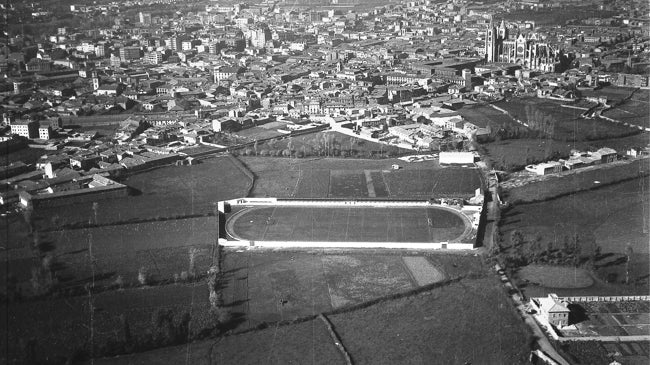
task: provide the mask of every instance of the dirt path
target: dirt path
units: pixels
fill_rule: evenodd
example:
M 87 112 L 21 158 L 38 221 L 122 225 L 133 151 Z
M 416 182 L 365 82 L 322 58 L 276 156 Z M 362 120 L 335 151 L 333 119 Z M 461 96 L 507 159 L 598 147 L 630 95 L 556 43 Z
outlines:
M 419 256 L 407 256 L 402 258 L 403 262 L 418 286 L 422 286 L 434 283 L 439 282 L 445 279 L 445 275 L 430 263 L 425 257 Z

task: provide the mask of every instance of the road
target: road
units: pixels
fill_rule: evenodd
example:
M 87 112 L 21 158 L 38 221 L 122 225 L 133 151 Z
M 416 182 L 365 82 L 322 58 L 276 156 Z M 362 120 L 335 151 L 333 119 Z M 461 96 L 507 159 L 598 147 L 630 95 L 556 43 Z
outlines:
M 514 294 L 511 298 L 515 303 L 518 311 L 526 323 L 531 329 L 537 339 L 537 344 L 540 350 L 557 362 L 559 365 L 570 365 L 554 348 L 539 325 L 531 315 L 526 312 L 524 305 L 519 298 L 519 294 Z
M 531 315 L 527 313 L 518 293 L 514 293 L 511 297 L 519 313 L 535 335 L 538 348 L 554 360 L 561 365 L 570 365 L 555 349 L 546 336 L 546 335 L 539 325 Z M 498 190 L 499 184 L 495 179 L 490 179 L 488 174 L 489 190 L 492 198 L 487 205 L 486 221 L 486 227 L 484 235 L 483 246 L 484 252 L 488 252 L 494 243 L 494 239 L 500 212 L 499 204 L 496 198 Z

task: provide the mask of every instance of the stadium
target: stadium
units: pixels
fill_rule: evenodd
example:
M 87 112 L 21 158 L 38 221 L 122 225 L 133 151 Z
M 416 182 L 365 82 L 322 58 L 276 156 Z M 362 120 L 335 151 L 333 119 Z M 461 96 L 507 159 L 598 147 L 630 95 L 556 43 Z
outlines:
M 440 204 L 429 201 L 340 200 L 254 198 L 242 198 L 219 203 L 219 210 L 225 214 L 225 233 L 219 241 L 224 246 L 274 247 L 289 247 L 390 248 L 435 249 L 473 249 L 482 213 L 482 205 L 466 206 L 444 202 Z

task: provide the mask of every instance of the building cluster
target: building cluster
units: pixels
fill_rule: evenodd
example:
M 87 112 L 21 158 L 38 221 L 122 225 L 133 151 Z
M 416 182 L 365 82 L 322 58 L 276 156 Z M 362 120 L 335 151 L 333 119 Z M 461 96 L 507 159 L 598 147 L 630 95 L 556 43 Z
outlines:
M 572 170 L 595 165 L 614 162 L 618 159 L 617 151 L 611 148 L 604 147 L 592 152 L 584 152 L 575 150 L 571 151 L 571 155 L 566 159 L 560 159 L 556 161 L 550 161 L 538 164 L 530 165 L 526 166 L 525 169 L 530 172 L 540 175 L 544 175 L 561 172 L 565 170 Z
M 145 3 L 133 2 L 69 6 L 72 16 L 84 18 L 90 25 L 99 13 L 111 24 L 76 28 L 63 27 L 38 39 L 16 34 L 5 38 L 0 48 L 0 90 L 3 121 L 0 130 L 0 143 L 16 145 L 26 142 L 58 161 L 44 177 L 55 179 L 74 172 L 83 176 L 134 168 L 178 157 L 177 152 L 197 144 L 215 147 L 254 140 L 235 135 L 248 128 L 274 123 L 289 131 L 320 123 L 363 138 L 420 150 L 468 150 L 470 140 L 487 132 L 465 121 L 454 109 L 477 100 L 492 100 L 524 94 L 572 99 L 574 86 L 595 87 L 604 82 L 625 86 L 647 87 L 648 20 L 645 3 L 635 1 L 623 7 L 595 0 L 594 4 L 620 14 L 604 23 L 585 21 L 562 27 L 538 26 L 532 21 L 493 21 L 500 13 L 525 8 L 566 6 L 562 1 L 517 1 L 496 5 L 460 0 L 441 2 L 422 0 L 387 5 L 368 10 L 339 7 L 302 10 L 270 2 L 253 5 L 210 2 L 202 11 L 170 15 L 140 11 L 135 18 L 126 17 L 124 9 L 135 9 Z M 33 17 L 54 16 L 36 5 L 20 5 L 33 8 Z M 148 1 L 147 6 L 171 1 Z M 6 10 L 9 15 L 18 10 L 13 6 Z

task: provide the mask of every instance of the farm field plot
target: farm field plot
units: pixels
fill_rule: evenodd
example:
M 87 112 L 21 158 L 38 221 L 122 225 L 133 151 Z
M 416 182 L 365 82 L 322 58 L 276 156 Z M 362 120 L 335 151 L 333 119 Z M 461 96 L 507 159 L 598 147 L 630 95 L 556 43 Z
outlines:
M 569 337 L 594 336 L 625 336 L 650 335 L 650 313 L 648 313 L 648 302 L 635 301 L 633 302 L 596 302 L 576 303 L 570 304 L 585 312 L 585 318 L 575 323 L 576 329 L 568 329 L 562 331 L 563 335 Z
M 646 128 L 650 127 L 650 96 L 647 90 L 637 90 L 630 98 L 617 105 L 613 108 L 606 111 L 602 114 L 608 117 L 619 121 Z
M 376 198 L 382 198 L 389 197 L 389 193 L 388 189 L 384 180 L 383 173 L 380 171 L 366 171 L 366 179 L 369 176 L 372 181 L 372 184 Z
M 211 266 L 213 245 L 216 239 L 217 230 L 215 217 L 195 218 L 100 227 L 95 228 L 46 232 L 39 235 L 41 242 L 47 245 L 50 253 L 54 258 L 54 274 L 58 279 L 60 288 L 81 287 L 92 280 L 94 272 L 95 285 L 99 287 L 111 287 L 119 275 L 125 286 L 137 284 L 138 273 L 141 268 L 146 269 L 151 281 L 171 281 L 174 276 L 189 270 L 189 251 L 195 249 L 194 270 L 198 273 L 204 273 Z M 39 260 L 34 261 L 31 250 L 16 250 L 8 252 L 8 260 L 0 262 L 0 278 L 6 279 L 6 265 L 11 275 L 23 289 L 23 293 L 29 293 L 31 289 L 29 283 L 32 268 L 40 264 Z M 92 245 L 94 266 L 90 264 L 89 250 Z
M 648 257 L 648 243 L 650 239 L 647 228 L 650 221 L 648 183 L 648 177 L 613 184 L 596 189 L 572 194 L 542 202 L 516 205 L 502 213 L 502 222 L 500 228 L 505 246 L 509 248 L 511 232 L 516 229 L 523 233 L 527 242 L 539 238 L 541 247 L 546 247 L 549 242 L 557 249 L 577 234 L 582 254 L 587 256 L 592 254 L 598 245 L 604 254 L 596 262 L 596 272 L 599 277 L 606 278 L 613 274 L 616 282 L 620 282 L 625 276 L 622 256 L 628 243 L 635 254 L 630 266 L 632 283 L 639 279 L 638 286 L 611 287 L 602 283 L 583 289 L 575 289 L 575 294 L 592 292 L 599 296 L 598 290 L 610 290 L 617 293 L 632 292 L 647 293 Z M 529 287 L 528 291 L 537 290 L 536 287 Z M 544 288 L 544 293 L 553 291 Z M 563 290 L 557 290 L 558 294 L 562 294 Z
M 624 87 L 609 86 L 605 86 L 597 90 L 581 90 L 580 92 L 583 97 L 599 97 L 603 96 L 607 98 L 610 103 L 618 103 L 634 94 L 639 92 L 640 90 Z
M 330 171 L 335 170 L 352 174 L 370 172 L 376 194 L 389 194 L 382 179 L 374 179 L 375 174 L 382 171 L 391 170 L 393 164 L 399 164 L 402 170 L 439 169 L 440 167 L 436 161 L 406 164 L 402 161 L 397 159 L 357 159 L 335 158 L 292 158 L 240 156 L 239 158 L 255 176 L 255 183 L 249 196 L 258 197 L 271 196 L 281 198 L 295 197 L 302 198 L 327 198 L 331 188 L 324 185 L 330 183 Z
M 350 172 L 336 170 L 332 170 L 330 173 L 330 190 L 329 197 L 369 197 L 368 192 L 367 183 L 363 172 L 354 173 Z
M 524 364 L 528 355 L 527 344 L 527 329 L 512 307 L 498 282 L 493 277 L 474 280 L 463 280 L 411 297 L 382 302 L 362 310 L 332 315 L 330 319 L 347 350 L 357 364 L 455 363 L 506 364 Z M 491 328 L 490 335 L 486 335 L 485 328 Z
M 321 170 L 307 169 L 299 171 L 300 176 L 296 186 L 296 189 L 292 195 L 298 198 L 321 198 L 329 196 L 330 184 L 330 170 Z
M 647 365 L 650 358 L 650 342 L 646 341 L 630 342 L 611 342 L 589 341 L 566 341 L 561 344 L 562 351 L 568 355 L 568 359 L 574 363 L 580 365 L 609 365 L 612 361 L 612 354 L 619 354 L 614 358 L 622 364 L 637 365 Z
M 253 127 L 242 130 L 235 133 L 237 135 L 248 139 L 251 141 L 259 139 L 270 138 L 276 137 L 283 136 L 283 134 L 274 129 L 266 128 L 263 126 L 256 126 L 258 127 Z
M 640 253 L 648 253 L 648 233 L 644 231 L 644 226 L 650 219 L 649 212 L 647 208 L 650 197 L 647 187 L 648 177 L 619 183 L 542 202 L 516 205 L 504 213 L 502 229 L 504 237 L 508 238 L 510 231 L 517 229 L 529 236 L 541 234 L 544 241 L 555 238 L 560 242 L 565 234 L 576 233 L 582 237 L 584 244 L 599 244 L 604 252 L 623 253 L 626 245 L 621 242 L 630 242 L 634 251 Z M 590 247 L 584 247 L 587 252 Z
M 311 356 L 329 363 L 338 362 L 337 352 L 332 352 L 321 321 L 309 321 L 279 326 L 271 322 L 268 328 L 236 335 L 264 322 L 295 319 L 377 298 L 385 297 L 417 287 L 402 263 L 402 254 L 352 253 L 324 254 L 315 252 L 267 251 L 262 252 L 225 250 L 224 256 L 223 303 L 233 317 L 229 325 L 235 335 L 106 360 L 97 363 L 149 363 L 154 360 L 172 364 L 177 359 L 201 364 L 211 352 L 211 359 L 236 359 L 236 363 L 263 363 L 271 359 L 312 363 Z M 154 337 L 164 335 L 167 325 L 158 321 L 171 312 L 173 325 L 182 324 L 187 313 L 191 317 L 186 330 L 191 337 L 212 329 L 216 322 L 209 311 L 208 292 L 203 281 L 195 284 L 178 284 L 100 293 L 93 296 L 96 355 L 110 350 L 109 342 L 125 340 L 125 317 L 128 322 L 133 341 L 143 341 L 152 330 Z M 11 341 L 2 343 L 2 356 L 25 357 L 20 343 L 38 334 L 39 340 L 34 347 L 34 354 L 47 354 L 51 358 L 69 356 L 76 349 L 88 349 L 90 304 L 85 296 L 10 304 L 0 312 L 0 320 L 5 321 L 4 315 L 10 314 Z M 485 277 L 486 269 L 477 258 L 469 255 L 439 255 L 430 263 L 443 273 L 467 267 L 477 269 L 480 277 Z M 473 279 L 463 282 L 463 294 L 469 290 L 485 295 L 484 284 L 477 286 Z M 464 326 L 465 321 L 475 321 L 471 316 L 462 316 L 453 328 Z M 440 293 L 440 299 L 449 300 L 454 293 Z M 435 307 L 429 302 L 415 307 Z M 504 333 L 512 330 L 511 325 L 505 325 Z M 0 327 L 0 333 L 5 340 L 4 329 Z
M 143 339 L 147 332 L 152 333 L 155 329 L 155 313 L 160 310 L 171 310 L 174 315 L 173 321 L 177 324 L 182 321 L 181 317 L 185 313 L 191 313 L 189 328 L 193 335 L 210 326 L 208 311 L 208 293 L 204 283 L 193 285 L 175 285 L 143 289 L 135 289 L 97 294 L 92 297 L 92 305 L 95 309 L 92 323 L 90 323 L 90 302 L 86 296 L 8 304 L 2 303 L 0 314 L 1 323 L 8 323 L 9 327 L 1 326 L 0 331 L 2 338 L 0 342 L 0 362 L 7 364 L 9 359 L 24 359 L 27 355 L 21 345 L 31 338 L 37 338 L 32 355 L 35 359 L 32 363 L 43 361 L 46 356 L 50 359 L 64 359 L 79 350 L 89 352 L 90 326 L 94 328 L 94 341 L 97 353 L 107 350 L 107 343 L 124 339 L 124 317 L 128 321 L 131 333 L 137 338 Z
M 466 106 L 457 111 L 467 120 L 467 121 L 481 128 L 491 127 L 495 131 L 502 126 L 520 126 L 513 118 L 487 105 L 474 105 L 472 106 Z
M 296 187 L 293 197 L 302 198 L 321 198 L 325 197 L 336 198 L 389 198 L 389 193 L 383 178 L 383 171 L 379 170 L 363 170 L 359 171 L 347 170 L 301 170 L 301 175 Z
M 218 157 L 193 166 L 168 166 L 130 176 L 123 183 L 139 191 L 137 195 L 98 201 L 97 224 L 106 224 L 133 220 L 183 216 L 193 214 L 206 214 L 214 211 L 214 204 L 218 201 L 245 196 L 252 185 L 251 179 L 233 163 L 230 157 Z M 60 207 L 36 209 L 33 215 L 39 228 L 58 228 L 65 224 L 86 223 L 94 216 L 92 201 Z
M 356 304 L 392 293 L 403 292 L 419 285 L 410 279 L 408 270 L 401 262 L 401 257 L 396 255 L 386 256 L 334 255 L 322 256 L 322 262 L 327 282 L 329 286 L 329 295 L 334 309 L 350 304 Z M 415 256 L 414 258 L 427 259 L 420 256 Z
M 478 170 L 474 168 L 455 168 L 450 167 L 439 169 L 415 169 L 393 170 L 382 174 L 392 198 L 422 198 L 424 199 L 446 197 L 472 196 L 477 188 L 481 188 L 481 182 Z
M 331 339 L 323 322 L 317 318 L 297 324 L 266 328 L 262 330 L 224 337 L 219 339 L 195 342 L 185 345 L 166 348 L 133 355 L 95 360 L 96 365 L 170 364 L 183 364 L 187 362 L 196 365 L 207 365 L 222 364 L 226 365 L 257 364 L 303 364 L 326 365 L 340 363 L 344 359 Z
M 464 280 L 399 299 L 386 299 L 362 309 L 328 315 L 348 352 L 357 364 L 436 363 L 455 363 L 459 361 L 486 364 L 508 364 L 525 363 L 527 354 L 527 330 L 512 308 L 498 281 L 491 277 L 486 278 L 484 269 L 481 278 Z M 243 364 L 272 363 L 335 363 L 343 361 L 328 338 L 320 320 L 308 321 L 280 326 L 273 324 L 264 329 L 132 355 L 95 361 L 99 364 L 173 363 L 189 361 L 194 364 L 231 363 Z M 352 254 L 348 255 L 322 255 L 328 284 L 344 283 L 347 294 L 366 288 L 390 291 L 406 289 L 406 275 L 399 271 L 399 255 L 384 256 Z M 237 256 L 250 255 L 250 269 L 259 271 L 262 276 L 285 272 L 292 262 L 300 261 L 313 254 L 286 252 L 274 252 L 271 259 L 268 253 L 248 252 Z M 454 255 L 454 263 L 462 265 L 463 256 Z M 372 283 L 367 280 L 378 273 L 380 281 Z M 484 328 L 493 328 L 489 336 L 485 336 Z M 282 306 L 275 302 L 273 306 L 280 313 Z M 302 291 L 297 294 L 308 296 L 311 291 Z M 308 258 L 315 269 L 318 262 Z M 227 262 L 234 254 L 226 253 Z M 332 275 L 341 270 L 342 276 Z M 303 281 L 310 283 L 312 276 Z M 313 313 L 310 307 L 304 312 Z M 348 284 L 352 279 L 354 286 Z
M 228 251 L 225 256 L 225 265 L 227 274 L 223 294 L 224 301 L 234 313 L 240 313 L 242 320 L 239 329 L 248 329 L 270 321 L 291 320 L 324 312 L 409 290 L 417 287 L 418 283 L 412 279 L 409 270 L 402 262 L 402 254 L 386 254 L 340 253 L 324 254 L 319 250 L 320 254 L 306 252 L 290 251 L 268 253 L 263 252 L 235 253 Z M 442 263 L 429 264 L 443 275 L 446 271 Z M 459 263 L 466 265 L 471 257 L 459 256 Z M 448 258 L 443 256 L 442 261 L 446 262 Z
M 508 171 L 521 169 L 532 161 L 545 161 L 555 156 L 564 157 L 568 157 L 572 148 L 579 148 L 572 144 L 563 143 L 552 140 L 528 139 L 511 139 L 492 142 L 481 145 L 484 150 L 488 158 L 496 169 Z
M 458 240 L 465 230 L 463 218 L 446 210 L 431 208 L 338 208 L 284 207 L 273 207 L 253 208 L 242 212 L 230 218 L 227 224 L 229 234 L 241 239 L 257 241 L 334 241 L 357 242 L 439 242 Z

